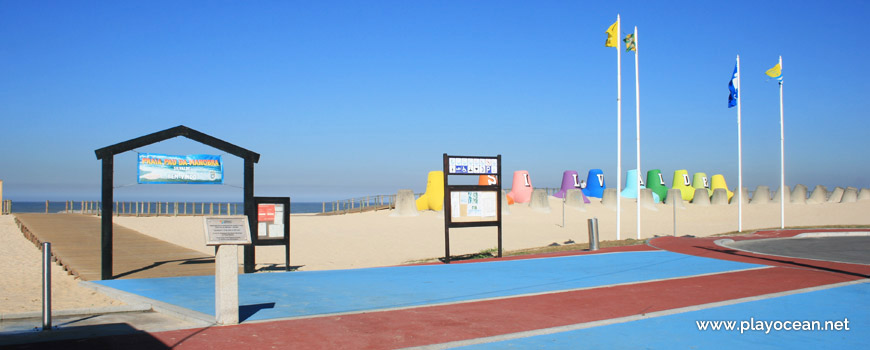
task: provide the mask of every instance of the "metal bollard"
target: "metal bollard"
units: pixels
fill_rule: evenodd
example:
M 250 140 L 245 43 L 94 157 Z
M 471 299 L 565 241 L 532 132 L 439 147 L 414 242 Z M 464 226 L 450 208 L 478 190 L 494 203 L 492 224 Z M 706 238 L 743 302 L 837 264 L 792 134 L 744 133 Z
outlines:
M 52 327 L 51 314 L 51 242 L 44 242 L 43 245 L 43 316 L 42 314 L 43 322 L 43 326 L 42 330 L 45 331 L 51 330 Z
M 589 244 L 589 250 L 594 251 L 599 249 L 598 218 L 592 218 L 588 220 Z

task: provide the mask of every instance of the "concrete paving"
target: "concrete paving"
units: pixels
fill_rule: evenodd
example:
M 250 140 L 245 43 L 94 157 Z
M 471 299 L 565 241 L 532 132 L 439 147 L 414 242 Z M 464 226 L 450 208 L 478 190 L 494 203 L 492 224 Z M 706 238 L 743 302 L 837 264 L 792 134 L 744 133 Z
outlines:
M 146 310 L 145 311 L 109 312 L 89 314 L 68 315 L 52 316 L 52 329 L 48 331 L 42 331 L 42 316 L 11 318 L 0 320 L 0 346 L 64 340 L 89 338 L 101 336 L 109 336 L 139 334 L 200 327 L 207 326 L 200 322 L 185 320 L 162 313 Z
M 738 241 L 725 244 L 728 247 L 763 254 L 770 255 L 840 262 L 860 264 L 870 264 L 870 236 L 844 236 L 841 237 L 782 238 Z

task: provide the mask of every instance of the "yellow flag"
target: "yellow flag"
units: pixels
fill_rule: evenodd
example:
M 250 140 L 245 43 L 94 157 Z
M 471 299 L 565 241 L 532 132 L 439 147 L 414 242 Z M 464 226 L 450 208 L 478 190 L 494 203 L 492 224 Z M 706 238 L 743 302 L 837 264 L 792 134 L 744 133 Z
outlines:
M 608 28 L 606 32 L 608 36 L 605 45 L 607 47 L 617 47 L 618 45 L 618 41 L 619 39 L 617 33 L 617 28 L 618 22 L 619 21 L 615 22 Z
M 766 71 L 766 75 L 767 75 L 772 78 L 775 78 L 781 81 L 782 79 L 781 65 L 778 62 L 774 67 Z

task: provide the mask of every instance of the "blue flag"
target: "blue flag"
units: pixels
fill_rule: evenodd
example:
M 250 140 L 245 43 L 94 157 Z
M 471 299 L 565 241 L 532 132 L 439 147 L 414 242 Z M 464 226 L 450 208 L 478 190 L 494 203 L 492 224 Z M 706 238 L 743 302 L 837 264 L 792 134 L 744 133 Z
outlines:
M 730 94 L 728 100 L 728 109 L 737 105 L 738 94 L 738 90 L 736 86 L 736 82 L 738 77 L 737 67 L 735 63 L 735 67 L 732 76 L 732 78 L 729 82 L 729 86 Z

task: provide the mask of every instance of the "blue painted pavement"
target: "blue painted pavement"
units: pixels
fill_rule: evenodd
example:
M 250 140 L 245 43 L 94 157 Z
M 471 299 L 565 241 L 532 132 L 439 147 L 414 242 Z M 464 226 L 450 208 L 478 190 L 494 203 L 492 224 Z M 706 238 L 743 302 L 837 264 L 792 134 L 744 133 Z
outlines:
M 467 350 L 490 349 L 721 349 L 870 349 L 870 283 L 853 285 L 695 311 L 623 323 L 552 334 L 456 348 Z M 776 321 L 819 321 L 822 328 L 826 321 L 840 321 L 841 330 L 775 330 Z M 720 330 L 713 330 L 708 323 L 707 330 L 700 330 L 696 321 L 735 321 L 734 330 L 724 330 L 724 326 L 720 324 Z M 752 325 L 761 326 L 754 330 L 740 331 L 741 324 L 747 327 Z M 801 323 L 801 327 L 814 327 L 811 323 Z M 768 322 L 767 326 L 757 321 Z M 847 319 L 849 330 L 845 329 Z
M 645 251 L 561 257 L 443 265 L 405 266 L 346 270 L 263 273 L 240 275 L 240 319 L 245 320 L 258 320 L 350 312 L 425 305 L 575 289 L 739 270 L 760 267 L 758 265 L 704 258 L 662 251 Z M 114 280 L 93 282 L 207 314 L 214 315 L 214 276 L 209 276 Z

